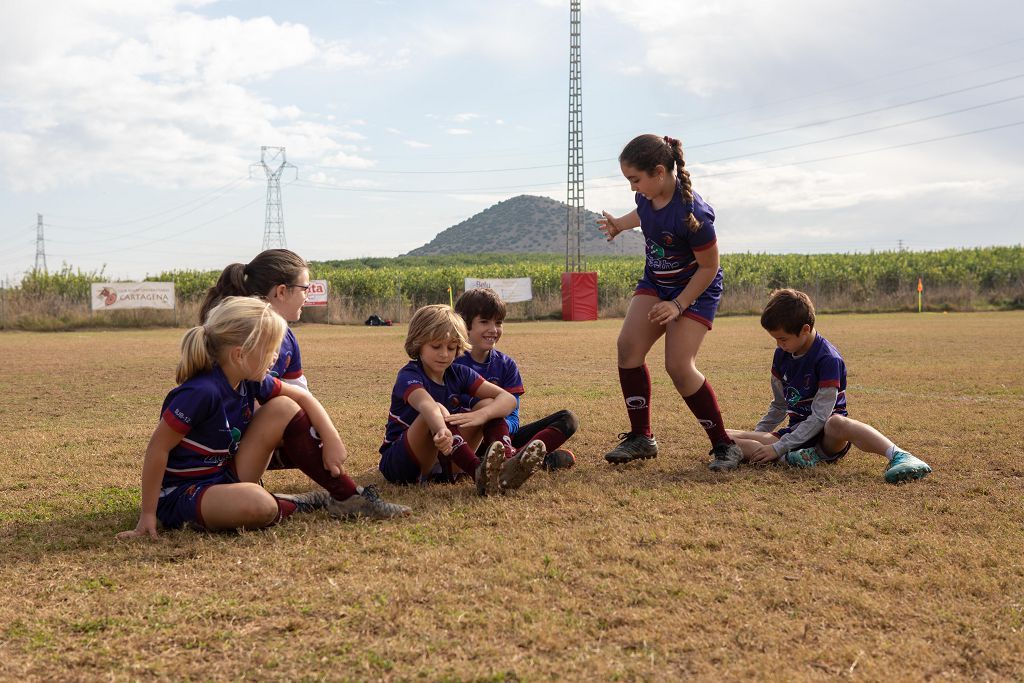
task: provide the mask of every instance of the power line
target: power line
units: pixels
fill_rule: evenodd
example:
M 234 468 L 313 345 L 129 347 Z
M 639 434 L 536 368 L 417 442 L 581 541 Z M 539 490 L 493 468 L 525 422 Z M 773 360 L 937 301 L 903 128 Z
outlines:
M 793 162 L 751 169 L 745 169 L 700 175 L 701 178 L 729 176 L 774 169 L 840 159 L 931 143 L 1023 125 L 1024 120 L 980 129 L 918 141 L 887 146 L 878 148 Z
M 892 124 L 831 137 L 764 150 L 700 162 L 704 164 L 716 163 L 787 150 L 829 142 L 881 131 L 914 124 L 996 105 L 1024 98 L 1023 94 L 996 101 L 986 103 L 903 122 Z
M 299 181 L 295 183 L 300 187 L 359 193 L 408 194 L 452 194 L 456 195 L 514 190 L 536 190 L 561 186 L 562 182 L 535 183 L 524 185 L 514 185 L 468 188 L 428 189 L 419 190 L 415 189 L 372 188 L 363 187 L 356 188 L 314 183 L 309 181 Z M 879 148 L 823 157 L 805 161 L 793 162 L 753 169 L 724 172 L 712 174 L 700 173 L 701 178 L 746 173 L 843 158 L 913 146 L 987 132 L 1021 125 L 1024 121 L 968 131 L 925 140 L 887 146 Z M 612 175 L 595 177 L 593 180 L 622 179 L 619 175 Z M 727 158 L 698 162 L 703 166 L 735 158 Z M 830 141 L 831 139 L 809 142 L 802 146 Z
M 188 201 L 161 211 L 136 218 L 119 222 L 100 221 L 93 225 L 84 225 L 72 226 L 56 224 L 49 222 L 46 224 L 50 227 L 66 229 L 85 229 L 107 227 L 119 227 L 145 221 L 172 212 L 201 200 L 210 195 L 226 192 L 243 181 L 248 180 L 248 176 L 242 176 L 225 185 L 209 191 Z M 56 215 L 57 220 L 79 220 L 73 217 Z M 182 215 L 192 212 L 190 211 Z
M 176 230 L 174 234 L 159 238 L 154 239 L 144 243 L 127 246 L 123 248 L 106 250 L 98 252 L 79 254 L 75 254 L 75 258 L 94 256 L 101 256 L 112 253 L 117 253 L 125 251 L 134 250 L 154 244 L 172 239 L 178 238 L 183 235 L 188 234 L 228 216 L 254 205 L 263 199 L 261 196 L 232 210 L 187 229 L 181 230 Z
M 725 117 L 753 111 L 801 100 L 890 78 L 900 74 L 958 61 L 971 56 L 1022 42 L 1024 38 L 1017 38 L 988 45 L 942 59 L 897 69 L 856 81 L 770 102 L 759 103 L 739 109 L 715 112 L 685 120 L 687 124 L 707 120 L 719 121 Z M 514 148 L 498 149 L 476 155 L 416 155 L 420 158 L 444 159 L 507 156 L 520 156 L 524 154 L 534 154 L 533 150 L 554 150 L 560 148 L 561 143 L 553 142 L 548 144 L 519 146 Z M 990 69 L 1021 61 L 1019 58 L 954 74 L 944 73 L 941 77 L 886 91 L 902 90 L 938 81 L 948 81 L 952 78 Z M 588 136 L 591 141 L 609 138 L 626 139 L 633 133 L 608 133 Z M 833 106 L 863 99 L 858 97 L 814 107 Z M 407 154 L 399 157 L 387 156 L 378 157 L 384 159 L 395 158 L 408 159 Z M 799 113 L 804 110 L 777 115 L 771 118 Z M 881 94 L 873 91 L 869 96 Z M 671 116 L 682 117 L 686 115 L 680 114 Z M 511 154 L 504 153 L 514 149 Z
M 775 130 L 710 142 L 687 145 L 687 150 L 709 147 L 825 125 L 913 105 L 1023 78 L 1023 73 L 988 82 L 939 93 L 895 104 L 831 118 L 813 121 Z M 407 170 L 361 169 L 360 173 L 404 175 L 448 175 L 510 172 L 562 168 L 562 163 L 515 167 L 462 170 Z M 589 164 L 605 163 L 617 160 L 617 156 L 591 160 Z M 332 168 L 327 165 L 322 168 Z
M 88 241 L 91 244 L 107 242 L 118 240 L 130 237 L 135 237 L 151 231 L 180 219 L 226 196 L 226 190 L 219 195 L 212 197 L 208 200 L 197 205 L 188 210 L 146 227 L 126 233 L 115 233 L 108 237 L 96 238 L 89 238 Z M 86 230 L 93 231 L 93 228 L 72 228 L 64 226 L 65 229 L 82 230 Z M 56 240 L 60 243 L 73 243 L 73 241 L 65 240 Z M 47 227 L 53 227 L 52 224 L 47 223 Z

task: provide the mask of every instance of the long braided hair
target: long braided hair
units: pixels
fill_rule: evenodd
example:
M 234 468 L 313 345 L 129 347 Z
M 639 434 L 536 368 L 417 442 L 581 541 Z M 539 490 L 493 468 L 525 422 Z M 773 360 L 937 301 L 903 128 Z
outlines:
M 689 211 L 688 226 L 691 231 L 699 230 L 701 225 L 693 212 L 694 201 L 690 175 L 686 169 L 681 141 L 667 136 L 659 136 L 652 134 L 644 134 L 636 137 L 627 144 L 619 156 L 619 161 L 647 174 L 653 174 L 657 166 L 662 165 L 670 174 L 675 168 L 677 180 L 680 184 L 683 198 Z

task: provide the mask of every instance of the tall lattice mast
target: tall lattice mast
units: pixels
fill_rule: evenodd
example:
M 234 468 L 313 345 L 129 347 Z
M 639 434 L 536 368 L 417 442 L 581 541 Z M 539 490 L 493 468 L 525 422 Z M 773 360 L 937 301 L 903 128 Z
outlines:
M 43 215 L 37 213 L 37 225 L 36 248 L 35 262 L 34 271 L 46 273 L 47 269 L 45 250 L 44 234 Z
M 287 162 L 285 148 L 261 146 L 261 162 L 252 166 L 259 166 L 264 170 L 267 180 L 267 191 L 264 234 L 263 241 L 263 250 L 286 247 L 280 179 L 283 172 L 286 168 L 296 169 L 297 174 L 297 167 Z
M 570 25 L 570 61 L 568 147 L 567 210 L 565 272 L 579 272 L 585 269 L 581 247 L 584 215 L 584 183 L 581 70 L 581 0 L 571 0 Z

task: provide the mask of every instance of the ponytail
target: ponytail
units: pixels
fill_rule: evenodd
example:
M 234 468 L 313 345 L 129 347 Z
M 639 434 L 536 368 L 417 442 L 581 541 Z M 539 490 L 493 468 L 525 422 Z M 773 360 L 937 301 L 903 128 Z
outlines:
M 180 384 L 197 375 L 211 370 L 225 349 L 240 347 L 246 354 L 259 353 L 264 356 L 265 365 L 269 366 L 273 355 L 281 345 L 287 326 L 283 318 L 274 311 L 270 304 L 252 297 L 240 296 L 228 296 L 211 308 L 203 324 L 189 329 L 182 338 L 181 353 L 176 372 L 176 381 Z
M 228 296 L 249 296 L 253 294 L 247 288 L 246 277 L 248 266 L 240 263 L 233 263 L 226 267 L 221 274 L 216 284 L 208 290 L 201 305 L 199 315 L 200 324 L 205 321 L 211 309 Z
M 685 168 L 685 163 L 681 141 L 667 136 L 659 136 L 652 134 L 645 134 L 636 137 L 627 144 L 619 156 L 620 163 L 625 163 L 642 172 L 652 174 L 658 165 L 663 166 L 668 173 L 676 169 L 676 174 L 688 213 L 687 224 L 690 231 L 697 231 L 702 226 L 694 214 L 694 199 L 689 172 Z
M 246 264 L 234 263 L 226 267 L 220 276 L 215 286 L 209 289 L 205 296 L 200 309 L 200 322 L 205 321 L 211 309 L 225 298 L 231 296 L 268 296 L 275 287 L 282 284 L 289 285 L 296 281 L 303 270 L 308 270 L 308 265 L 298 254 L 286 249 L 270 249 L 262 252 Z
M 176 383 L 181 384 L 195 376 L 212 369 L 213 359 L 207 344 L 206 331 L 204 325 L 199 325 L 188 330 L 183 337 L 181 344 L 181 354 L 176 371 Z

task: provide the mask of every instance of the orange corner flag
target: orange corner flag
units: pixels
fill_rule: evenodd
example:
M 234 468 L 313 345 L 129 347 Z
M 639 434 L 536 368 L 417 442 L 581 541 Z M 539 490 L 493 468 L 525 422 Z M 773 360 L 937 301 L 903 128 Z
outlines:
M 923 289 L 923 285 L 922 280 L 923 279 L 919 278 L 917 286 L 917 291 L 922 293 Z

